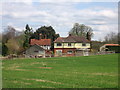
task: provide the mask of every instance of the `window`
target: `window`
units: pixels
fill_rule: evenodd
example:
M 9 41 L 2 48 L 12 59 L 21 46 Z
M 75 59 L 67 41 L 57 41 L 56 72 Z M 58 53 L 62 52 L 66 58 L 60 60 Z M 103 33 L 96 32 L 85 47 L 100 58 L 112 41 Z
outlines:
M 68 46 L 71 46 L 71 43 L 68 43 Z
M 58 55 L 62 55 L 62 50 L 56 50 L 56 54 Z
M 37 52 L 39 51 L 35 51 L 33 52 Z
M 62 46 L 62 44 L 61 43 L 57 43 L 57 46 Z
M 67 51 L 68 54 L 72 54 L 73 51 Z
M 86 44 L 84 43 L 82 43 L 82 46 L 86 46 Z

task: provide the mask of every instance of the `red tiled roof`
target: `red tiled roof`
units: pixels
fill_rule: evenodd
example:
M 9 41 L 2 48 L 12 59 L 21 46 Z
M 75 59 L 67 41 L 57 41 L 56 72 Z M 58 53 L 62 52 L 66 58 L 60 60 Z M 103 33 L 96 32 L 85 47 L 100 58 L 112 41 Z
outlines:
M 82 42 L 87 43 L 85 42 L 90 42 L 90 41 L 83 37 L 75 36 L 72 35 L 70 36 L 62 38 L 64 37 L 59 37 L 53 42 Z
M 63 42 L 64 41 L 64 37 L 59 37 L 53 42 Z
M 120 46 L 119 44 L 105 44 L 105 46 Z
M 43 45 L 49 45 L 50 47 L 51 43 L 51 39 L 41 39 L 39 40 L 35 39 L 31 39 L 30 41 L 30 45 L 36 45 L 34 44 L 42 46 Z

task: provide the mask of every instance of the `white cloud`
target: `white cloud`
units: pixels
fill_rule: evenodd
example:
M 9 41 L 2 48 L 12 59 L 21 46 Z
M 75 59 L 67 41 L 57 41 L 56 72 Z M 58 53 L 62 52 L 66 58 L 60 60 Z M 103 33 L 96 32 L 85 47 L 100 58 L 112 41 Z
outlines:
M 57 32 L 60 32 L 61 36 L 64 36 L 68 34 L 67 32 L 72 28 L 73 24 L 77 22 L 78 23 L 87 25 L 91 26 L 94 30 L 98 30 L 93 32 L 98 34 L 99 35 L 95 35 L 94 38 L 99 39 L 101 36 L 101 38 L 107 33 L 110 31 L 117 30 L 116 25 L 117 25 L 117 21 L 114 20 L 117 20 L 117 9 L 105 8 L 96 6 L 96 8 L 92 8 L 79 9 L 74 7 L 75 3 L 39 3 L 39 5 L 38 6 L 31 4 L 26 5 L 25 3 L 3 3 L 5 4 L 3 8 L 4 8 L 3 15 L 3 19 L 5 19 L 6 20 L 2 22 L 6 24 L 12 22 L 13 24 L 14 25 L 29 24 L 29 23 L 34 26 L 41 25 L 50 25 L 54 27 Z M 10 6 L 9 8 L 6 6 Z M 22 26 L 24 27 L 26 25 Z M 10 21 L 5 21 L 8 20 Z M 32 0 L 31 1 L 32 3 Z
M 92 2 L 92 0 L 83 0 L 85 1 L 81 0 L 40 0 L 40 2 L 50 2 L 54 3 L 63 2 Z
M 60 3 L 61 1 L 61 3 L 65 2 L 63 3 L 67 2 L 65 3 L 70 2 L 119 2 L 119 0 L 4 0 L 1 2 L 20 2 L 30 5 L 34 2 L 38 2 L 42 3 L 40 2 L 47 3 L 45 2 L 56 3 Z
M 101 11 L 97 14 L 101 14 L 99 15 L 104 16 L 110 18 L 116 18 L 117 17 L 117 13 L 114 12 L 116 11 L 110 10 L 104 10 L 102 11 Z
M 10 2 L 19 3 L 23 3 L 29 5 L 30 5 L 35 1 L 33 0 L 4 0 L 3 2 L 9 3 Z

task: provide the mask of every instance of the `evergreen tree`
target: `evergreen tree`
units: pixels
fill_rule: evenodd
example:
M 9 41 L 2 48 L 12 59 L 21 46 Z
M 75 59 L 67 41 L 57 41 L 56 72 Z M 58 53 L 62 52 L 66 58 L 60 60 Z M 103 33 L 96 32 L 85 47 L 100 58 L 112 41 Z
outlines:
M 56 33 L 52 26 L 43 26 L 39 28 L 35 31 L 37 32 L 33 32 L 35 33 L 31 36 L 33 36 L 32 39 L 34 37 L 36 39 L 51 39 L 51 48 L 53 51 L 54 45 L 54 40 L 58 38 L 59 36 L 59 34 L 56 34 Z
M 24 49 L 25 48 L 27 48 L 31 45 L 29 45 L 30 43 L 30 37 L 32 36 L 33 32 L 32 28 L 30 28 L 28 24 L 27 24 L 25 28 L 24 35 L 25 33 L 25 40 L 23 44 Z
M 2 44 L 2 55 L 5 56 L 8 54 L 8 50 L 7 46 L 3 43 Z

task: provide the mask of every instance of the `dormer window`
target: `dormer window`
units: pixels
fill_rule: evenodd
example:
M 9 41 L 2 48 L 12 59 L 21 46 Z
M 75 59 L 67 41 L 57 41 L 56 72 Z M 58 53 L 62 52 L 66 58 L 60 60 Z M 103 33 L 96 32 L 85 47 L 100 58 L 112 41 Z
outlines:
M 62 46 L 62 44 L 61 43 L 57 43 L 57 46 Z
M 86 43 L 82 43 L 82 46 L 86 46 Z
M 71 46 L 71 43 L 68 43 L 68 46 Z

